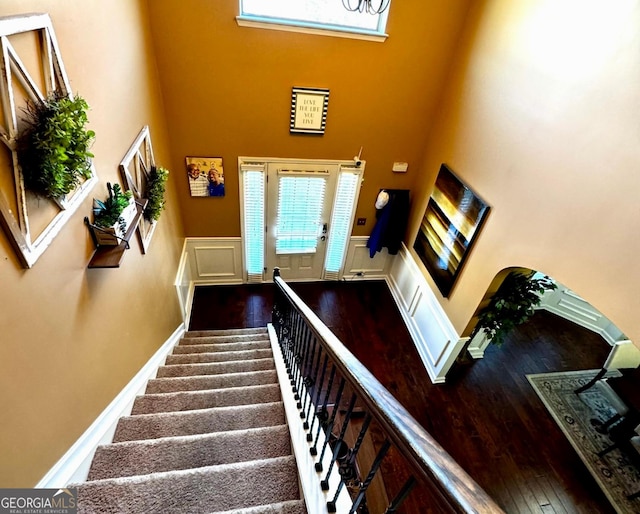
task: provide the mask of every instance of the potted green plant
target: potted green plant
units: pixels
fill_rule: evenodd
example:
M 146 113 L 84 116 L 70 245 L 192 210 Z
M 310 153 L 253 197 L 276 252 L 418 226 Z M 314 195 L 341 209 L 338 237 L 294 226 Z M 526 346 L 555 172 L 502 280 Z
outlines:
M 120 185 L 107 183 L 109 197 L 103 202 L 94 198 L 94 226 L 98 228 L 94 230 L 94 234 L 99 245 L 118 245 L 126 233 L 128 225 L 136 214 L 136 208 L 130 191 L 122 191 Z
M 490 300 L 488 305 L 481 309 L 477 315 L 478 321 L 470 338 L 482 331 L 484 335 L 491 343 L 499 346 L 503 344 L 506 336 L 513 328 L 529 320 L 535 311 L 535 307 L 541 303 L 541 294 L 548 290 L 554 290 L 558 287 L 549 277 L 533 278 L 534 273 L 523 273 L 518 271 L 509 273 Z
M 151 169 L 148 182 L 146 195 L 148 202 L 144 212 L 144 218 L 150 222 L 157 221 L 165 205 L 165 195 L 166 183 L 168 179 L 169 172 L 166 168 L 152 166 Z
M 24 111 L 26 115 L 26 125 L 20 134 L 18 140 L 18 161 L 22 170 L 25 186 L 29 190 L 40 196 L 55 199 L 63 197 L 72 191 L 83 181 L 92 177 L 91 160 L 93 156 L 89 149 L 96 135 L 92 130 L 86 129 L 88 104 L 81 96 L 71 98 L 58 90 L 41 101 L 28 101 Z

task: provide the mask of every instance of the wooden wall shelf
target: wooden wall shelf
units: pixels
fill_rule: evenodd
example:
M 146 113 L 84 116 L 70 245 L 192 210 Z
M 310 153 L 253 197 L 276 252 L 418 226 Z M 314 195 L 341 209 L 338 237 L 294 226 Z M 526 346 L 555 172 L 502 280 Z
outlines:
M 129 242 L 136 230 L 141 219 L 144 209 L 148 202 L 147 198 L 141 200 L 136 200 L 136 214 L 128 227 L 123 240 L 116 246 L 108 246 L 102 245 L 98 246 L 89 263 L 88 268 L 118 268 L 124 256 L 125 250 L 129 248 Z M 89 224 L 87 217 L 84 221 Z

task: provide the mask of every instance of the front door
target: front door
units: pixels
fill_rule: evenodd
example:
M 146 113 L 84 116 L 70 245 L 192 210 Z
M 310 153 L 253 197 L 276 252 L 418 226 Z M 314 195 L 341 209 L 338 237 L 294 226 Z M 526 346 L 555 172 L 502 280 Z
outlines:
M 267 212 L 266 253 L 265 257 L 267 269 L 280 268 L 281 276 L 286 280 L 320 280 L 322 276 L 327 244 L 338 166 L 333 164 L 314 165 L 307 163 L 268 163 L 267 168 Z

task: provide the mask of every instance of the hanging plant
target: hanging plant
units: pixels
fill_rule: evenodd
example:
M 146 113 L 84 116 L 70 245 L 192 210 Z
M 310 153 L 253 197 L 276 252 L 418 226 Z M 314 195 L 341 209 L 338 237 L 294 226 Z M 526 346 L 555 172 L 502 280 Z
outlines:
M 86 129 L 88 104 L 81 96 L 70 98 L 58 90 L 42 101 L 28 101 L 24 111 L 26 115 L 26 127 L 18 138 L 18 158 L 22 171 L 26 188 L 38 195 L 49 198 L 61 198 L 75 189 L 82 181 L 90 178 L 92 174 L 90 159 L 94 156 L 89 150 L 96 134 L 91 130 Z
M 152 166 L 148 182 L 146 195 L 148 199 L 148 203 L 144 211 L 144 215 L 145 219 L 151 222 L 159 219 L 161 212 L 165 206 L 165 195 L 166 183 L 168 179 L 169 172 L 166 168 Z
M 530 319 L 541 300 L 541 294 L 548 290 L 554 290 L 558 287 L 549 277 L 539 278 L 532 278 L 530 274 L 524 274 L 520 272 L 512 272 L 507 276 L 491 299 L 489 304 L 478 313 L 478 322 L 471 337 L 482 330 L 492 344 L 502 345 L 507 334 L 514 328 Z

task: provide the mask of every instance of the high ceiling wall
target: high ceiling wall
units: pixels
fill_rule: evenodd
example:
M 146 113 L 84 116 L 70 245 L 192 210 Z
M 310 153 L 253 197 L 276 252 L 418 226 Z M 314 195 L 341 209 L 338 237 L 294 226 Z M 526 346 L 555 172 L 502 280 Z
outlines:
M 417 184 L 408 241 L 414 238 L 440 163 L 445 162 L 492 206 L 492 211 L 450 299 L 439 299 L 457 328 L 463 331 L 491 280 L 501 269 L 512 266 L 528 267 L 550 275 L 607 315 L 634 342 L 640 345 L 640 269 L 638 265 L 640 216 L 636 194 L 640 189 L 640 141 L 638 123 L 640 116 L 640 1 L 631 0 L 617 2 L 565 0 L 497 0 L 474 3 L 455 64 L 433 123 L 439 128 L 424 139 L 427 150 L 423 165 L 425 180 Z
M 97 135 L 92 149 L 99 182 L 32 269 L 24 270 L 4 232 L 0 230 L 0 461 L 0 487 L 33 487 L 93 422 L 182 321 L 173 282 L 178 264 L 183 234 L 172 175 L 169 180 L 167 209 L 162 214 L 148 253 L 144 257 L 134 239 L 119 269 L 86 269 L 94 248 L 83 218 L 91 215 L 92 197 L 103 198 L 107 195 L 106 182 L 121 182 L 117 166 L 143 125 L 150 125 L 157 164 L 168 166 L 170 162 L 167 133 L 152 51 L 145 2 L 126 0 L 93 1 L 79 0 L 5 0 L 0 3 L 0 17 L 40 11 L 50 14 L 73 91 L 81 94 L 90 105 L 89 126 Z
M 174 169 L 184 171 L 184 156 L 220 156 L 224 161 L 227 193 L 224 199 L 189 199 L 186 175 L 178 182 L 185 229 L 188 236 L 240 236 L 237 161 L 238 156 L 334 159 L 351 159 L 363 145 L 363 159 L 367 161 L 364 181 L 356 216 L 369 218 L 366 226 L 354 228 L 354 235 L 366 235 L 372 230 L 375 214 L 375 198 L 380 188 L 411 188 L 420 174 L 418 166 L 423 156 L 425 138 L 431 129 L 437 102 L 470 1 L 429 2 L 406 0 L 394 2 L 388 21 L 389 39 L 384 43 L 252 28 L 238 27 L 236 20 L 238 0 L 183 0 L 178 4 L 171 0 L 152 0 L 149 4 L 158 67 L 170 130 Z M 293 86 L 329 88 L 330 92 L 326 133 L 322 136 L 289 135 L 291 90 Z M 409 162 L 408 174 L 394 174 L 391 170 L 394 161 Z

